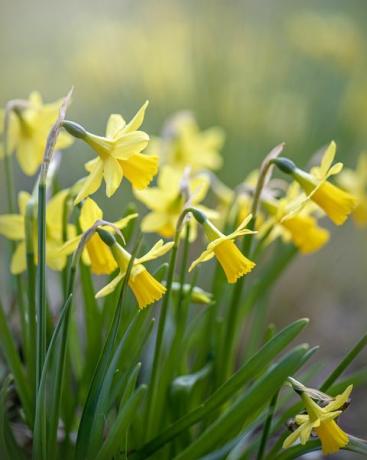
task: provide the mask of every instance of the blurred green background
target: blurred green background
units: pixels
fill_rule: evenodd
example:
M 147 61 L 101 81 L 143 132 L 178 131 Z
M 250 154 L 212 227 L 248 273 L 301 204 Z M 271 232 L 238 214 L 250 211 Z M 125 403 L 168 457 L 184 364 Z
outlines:
M 359 153 L 367 148 L 367 3 L 363 0 L 284 1 L 280 0 L 182 1 L 98 1 L 28 2 L 0 0 L 1 105 L 11 98 L 27 97 L 31 90 L 39 89 L 47 102 L 59 98 L 74 85 L 74 98 L 69 117 L 102 134 L 109 114 L 116 111 L 129 118 L 146 99 L 151 100 L 144 127 L 149 134 L 158 134 L 165 119 L 176 110 L 189 109 L 195 113 L 202 129 L 217 124 L 224 128 L 227 138 L 223 152 L 224 167 L 219 176 L 230 185 L 235 185 L 260 163 L 265 154 L 276 144 L 286 141 L 286 153 L 304 166 L 313 153 L 332 139 L 337 142 L 339 159 L 352 168 Z M 317 358 L 327 361 L 329 370 L 366 329 L 367 257 L 366 231 L 358 231 L 349 223 L 341 229 L 333 228 L 332 242 L 318 254 L 301 258 L 292 265 L 273 294 L 270 319 L 281 325 L 299 316 L 311 316 L 312 322 L 306 337 L 311 343 L 322 345 Z M 82 164 L 93 155 L 78 142 L 65 155 L 61 170 L 61 184 L 67 186 L 84 173 Z M 366 426 L 360 422 L 366 406 L 355 402 L 354 409 L 344 415 L 356 435 L 367 437 Z M 111 217 L 117 216 L 121 197 L 129 190 L 124 187 L 121 193 L 108 202 Z M 29 190 L 33 182 L 17 171 L 17 185 Z M 5 211 L 3 176 L 1 182 L 1 212 Z M 365 390 L 355 394 L 355 400 L 366 403 Z

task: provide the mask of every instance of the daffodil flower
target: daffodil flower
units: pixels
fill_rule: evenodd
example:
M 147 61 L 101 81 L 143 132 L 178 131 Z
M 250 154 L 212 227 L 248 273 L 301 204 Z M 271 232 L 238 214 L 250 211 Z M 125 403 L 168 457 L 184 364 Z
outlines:
M 158 258 L 166 254 L 172 247 L 174 243 L 170 242 L 165 244 L 160 239 L 144 256 L 135 259 L 129 279 L 128 284 L 137 300 L 139 308 L 142 309 L 151 304 L 159 300 L 166 292 L 166 288 L 150 274 L 143 264 L 147 262 Z M 110 247 L 112 252 L 119 267 L 119 274 L 109 283 L 96 294 L 96 299 L 107 295 L 114 291 L 122 279 L 125 277 L 131 256 L 127 251 L 116 242 Z
M 307 392 L 302 392 L 301 395 L 307 414 L 300 414 L 295 417 L 295 421 L 298 426 L 298 428 L 286 438 L 283 444 L 283 448 L 288 448 L 299 439 L 302 445 L 305 445 L 313 432 L 320 438 L 322 449 L 324 455 L 332 454 L 337 452 L 348 444 L 349 440 L 348 436 L 337 424 L 335 420 L 341 415 L 342 411 L 341 409 L 349 399 L 353 386 L 349 385 L 341 395 L 339 395 L 324 407 L 322 407 L 313 400 Z
M 63 212 L 65 200 L 68 194 L 68 190 L 62 190 L 52 197 L 47 204 L 46 217 L 46 262 L 49 267 L 54 270 L 59 271 L 63 269 L 66 263 L 66 256 L 59 252 L 63 242 Z M 26 206 L 31 199 L 31 195 L 26 192 L 19 192 L 18 199 L 19 214 L 8 214 L 0 216 L 0 233 L 7 238 L 16 242 L 16 248 L 11 260 L 10 270 L 12 274 L 18 274 L 23 272 L 26 268 L 26 246 L 25 223 Z M 35 263 L 37 263 L 37 229 L 35 224 L 33 235 L 32 234 L 35 259 Z M 67 229 L 70 238 L 75 233 L 75 228 L 70 224 Z
M 165 164 L 158 177 L 157 186 L 135 192 L 135 196 L 147 206 L 152 211 L 145 216 L 142 222 L 142 230 L 145 232 L 155 232 L 166 238 L 173 237 L 175 233 L 177 221 L 188 201 L 191 205 L 204 212 L 208 217 L 215 218 L 216 213 L 199 204 L 206 196 L 210 183 L 209 177 L 203 173 L 187 179 L 183 173 Z M 189 219 L 190 231 L 190 241 L 195 240 L 197 232 L 197 222 L 193 219 Z
M 291 241 L 298 249 L 302 254 L 308 254 L 320 250 L 328 241 L 330 236 L 328 231 L 318 225 L 317 219 L 314 215 L 316 210 L 314 204 L 309 202 L 300 207 L 295 204 L 301 197 L 299 193 L 299 184 L 293 183 L 288 189 L 286 196 L 280 200 L 276 200 L 270 197 L 262 197 L 261 203 L 270 215 L 270 219 L 263 225 L 259 232 L 260 236 L 266 234 L 271 230 L 266 240 L 268 244 L 280 236 L 286 242 Z
M 111 197 L 119 187 L 124 176 L 131 182 L 134 188 L 141 189 L 146 188 L 157 172 L 158 168 L 158 155 L 145 155 L 141 153 L 147 145 L 149 140 L 148 134 L 138 130 L 143 122 L 145 112 L 148 102 L 146 102 L 127 125 L 121 115 L 113 114 L 108 120 L 105 137 L 95 135 L 86 131 L 81 126 L 66 120 L 62 126 L 72 134 L 82 139 L 97 153 L 98 157 L 86 163 L 85 168 L 89 173 L 75 201 L 77 203 L 98 190 L 104 178 L 106 185 L 106 196 Z
M 360 156 L 355 170 L 349 169 L 344 169 L 338 178 L 338 184 L 345 190 L 353 194 L 357 199 L 358 203 L 351 215 L 354 221 L 358 227 L 363 227 L 367 226 L 367 153 L 360 155 Z
M 82 254 L 82 259 L 85 264 L 90 266 L 94 274 L 110 274 L 117 268 L 117 264 L 112 254 L 110 249 L 101 239 L 97 233 L 94 233 L 88 241 Z M 87 198 L 82 205 L 79 220 L 80 227 L 83 233 L 87 231 L 98 221 L 103 221 L 103 212 L 95 202 L 91 198 Z M 78 246 L 82 237 L 81 233 L 65 243 L 61 249 L 61 254 L 68 255 L 74 252 Z M 118 229 L 124 229 L 130 221 L 138 216 L 135 212 L 111 224 Z
M 285 172 L 292 175 L 295 180 L 300 184 L 307 196 L 305 202 L 310 199 L 321 208 L 336 225 L 342 225 L 357 205 L 357 201 L 355 197 L 328 181 L 329 177 L 339 174 L 343 167 L 343 163 L 332 164 L 335 157 L 336 149 L 336 144 L 332 141 L 326 150 L 321 162 L 320 166 L 312 168 L 310 174 L 296 167 L 289 159 L 278 158 L 273 161 Z
M 204 170 L 202 169 L 216 170 L 220 168 L 222 164 L 222 159 L 219 152 L 223 145 L 224 141 L 224 134 L 221 128 L 215 127 L 210 128 L 201 132 L 191 112 L 180 112 L 171 118 L 168 122 L 165 128 L 163 137 L 159 138 L 153 139 L 149 150 L 153 152 L 158 152 L 161 158 L 163 163 L 171 165 L 174 168 L 183 171 L 187 166 L 191 167 L 193 171 Z
M 223 269 L 229 283 L 235 283 L 237 279 L 249 273 L 255 267 L 255 263 L 243 255 L 234 242 L 235 239 L 242 236 L 257 233 L 246 228 L 247 225 L 253 216 L 249 215 L 242 222 L 234 232 L 226 236 L 222 233 L 207 219 L 203 224 L 205 233 L 210 242 L 208 245 L 206 250 L 194 261 L 189 268 L 189 272 L 191 271 L 199 264 L 210 260 L 215 256 Z
M 50 104 L 43 104 L 41 96 L 38 92 L 32 92 L 26 105 L 10 113 L 9 129 L 8 136 L 8 154 L 15 152 L 18 161 L 21 168 L 26 175 L 34 175 L 39 167 L 43 160 L 47 138 L 50 130 L 57 118 L 62 101 L 60 100 Z M 63 132 L 58 135 L 55 149 L 64 149 L 72 144 L 73 138 L 68 134 Z

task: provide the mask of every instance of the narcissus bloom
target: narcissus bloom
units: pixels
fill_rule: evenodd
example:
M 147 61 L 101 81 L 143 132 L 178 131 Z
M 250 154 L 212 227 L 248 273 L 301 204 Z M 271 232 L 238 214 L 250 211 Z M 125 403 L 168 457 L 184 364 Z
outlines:
M 47 138 L 50 130 L 57 119 L 62 102 L 62 100 L 49 104 L 43 104 L 41 96 L 38 92 L 32 92 L 26 105 L 11 112 L 10 117 L 8 137 L 8 154 L 15 152 L 20 166 L 24 173 L 28 175 L 34 175 L 43 160 Z M 73 138 L 68 134 L 62 131 L 58 136 L 55 149 L 64 149 L 72 144 Z M 0 133 L 3 127 L 1 122 Z
M 355 223 L 360 227 L 365 227 L 367 224 L 367 153 L 360 155 L 360 156 L 355 170 L 349 169 L 344 169 L 338 178 L 338 184 L 345 190 L 353 194 L 357 199 L 358 203 L 351 215 Z
M 226 236 L 222 233 L 207 219 L 203 224 L 205 233 L 210 242 L 208 245 L 206 250 L 194 261 L 189 268 L 190 272 L 199 264 L 216 257 L 223 269 L 229 283 L 235 283 L 237 279 L 249 273 L 255 267 L 255 263 L 244 256 L 235 244 L 233 240 L 242 236 L 257 233 L 246 228 L 252 216 L 250 214 L 239 226 L 234 232 Z
M 163 296 L 166 291 L 165 287 L 149 273 L 143 264 L 149 261 L 160 257 L 167 253 L 172 247 L 174 243 L 172 242 L 164 244 L 162 239 L 153 246 L 154 247 L 143 256 L 135 259 L 128 283 L 136 298 L 140 309 L 144 308 L 150 304 L 156 302 Z M 131 256 L 125 249 L 115 241 L 110 247 L 120 270 L 119 274 L 108 284 L 96 294 L 96 299 L 107 295 L 114 291 L 122 279 L 125 277 Z
M 204 169 L 215 170 L 219 169 L 222 164 L 222 159 L 219 152 L 223 145 L 224 141 L 224 134 L 221 128 L 215 127 L 210 128 L 201 132 L 192 114 L 188 112 L 180 112 L 171 118 L 168 122 L 161 138 L 153 140 L 150 149 L 153 153 L 159 153 L 162 162 L 182 171 L 189 166 L 195 171 Z
M 332 164 L 335 156 L 336 146 L 332 141 L 326 150 L 321 162 L 320 166 L 312 168 L 310 174 L 296 167 L 290 160 L 282 158 L 275 159 L 274 162 L 285 172 L 292 175 L 295 180 L 299 183 L 307 195 L 307 199 L 310 199 L 320 207 L 336 225 L 342 225 L 357 205 L 357 201 L 354 196 L 329 182 L 327 179 L 332 176 L 340 173 L 343 167 L 343 163 Z
M 117 264 L 112 254 L 110 249 L 101 239 L 97 233 L 94 233 L 88 241 L 82 254 L 82 258 L 84 263 L 91 266 L 93 273 L 101 275 L 102 274 L 110 274 L 117 268 Z M 99 220 L 103 220 L 103 212 L 95 202 L 90 198 L 88 198 L 83 202 L 79 218 L 79 222 L 82 232 L 86 232 L 88 230 Z M 75 251 L 83 235 L 81 234 L 71 239 L 64 244 L 61 251 L 64 255 L 69 255 Z M 112 223 L 116 228 L 121 229 L 125 228 L 130 221 L 139 215 L 135 213 L 136 214 L 131 214 L 117 221 Z M 106 227 L 106 231 L 110 228 Z
M 135 189 L 142 189 L 148 186 L 158 169 L 158 155 L 146 155 L 141 153 L 147 145 L 149 140 L 148 134 L 138 130 L 143 122 L 145 112 L 148 102 L 146 102 L 127 125 L 121 115 L 113 114 L 108 120 L 105 137 L 95 135 L 88 132 L 81 126 L 66 120 L 63 125 L 65 129 L 76 137 L 81 138 L 97 153 L 98 157 L 84 165 L 89 173 L 75 201 L 77 203 L 98 190 L 104 178 L 106 185 L 106 194 L 109 198 L 116 192 L 124 176 L 129 180 Z
M 353 387 L 351 384 L 342 394 L 333 399 L 323 408 L 313 400 L 307 392 L 302 392 L 301 395 L 306 410 L 306 414 L 300 414 L 295 417 L 295 422 L 298 428 L 286 438 L 283 444 L 283 448 L 289 448 L 298 438 L 303 445 L 307 443 L 312 433 L 316 434 L 320 438 L 322 449 L 324 455 L 332 454 L 337 452 L 348 444 L 349 438 L 347 434 L 337 425 L 336 420 L 341 414 L 343 406 L 347 403 Z
M 65 200 L 68 194 L 68 190 L 62 190 L 52 197 L 47 204 L 46 217 L 46 263 L 51 269 L 59 271 L 64 268 L 66 261 L 66 256 L 59 252 L 63 242 L 63 213 Z M 11 264 L 10 269 L 12 274 L 18 274 L 23 272 L 26 268 L 26 246 L 25 223 L 26 207 L 32 196 L 26 192 L 19 192 L 18 199 L 19 214 L 8 214 L 0 216 L 0 233 L 9 239 L 16 242 L 16 248 L 11 260 Z M 32 239 L 35 259 L 35 263 L 37 263 L 37 226 L 34 222 Z M 71 237 L 75 234 L 75 230 L 72 225 L 68 225 L 67 230 L 68 236 Z M 33 213 L 36 217 L 36 208 Z
M 330 236 L 328 231 L 318 225 L 316 213 L 317 210 L 315 204 L 308 202 L 297 210 L 297 203 L 301 197 L 299 193 L 299 187 L 297 183 L 293 183 L 288 189 L 286 196 L 280 200 L 276 200 L 270 196 L 262 198 L 262 205 L 269 213 L 270 217 L 260 230 L 260 235 L 270 232 L 266 242 L 271 242 L 280 236 L 286 242 L 292 241 L 302 254 L 308 254 L 316 251 L 322 248 L 328 241 Z M 293 213 L 292 209 L 296 209 Z
M 206 197 L 210 182 L 209 176 L 201 174 L 191 177 L 167 165 L 163 166 L 158 177 L 157 186 L 143 190 L 134 192 L 136 197 L 152 210 L 142 221 L 142 230 L 145 232 L 155 232 L 164 237 L 173 237 L 175 233 L 177 221 L 187 202 L 204 212 L 209 217 L 214 218 L 216 213 L 198 204 Z M 193 219 L 189 219 L 190 231 L 190 238 L 192 241 L 196 238 L 197 228 L 197 222 Z

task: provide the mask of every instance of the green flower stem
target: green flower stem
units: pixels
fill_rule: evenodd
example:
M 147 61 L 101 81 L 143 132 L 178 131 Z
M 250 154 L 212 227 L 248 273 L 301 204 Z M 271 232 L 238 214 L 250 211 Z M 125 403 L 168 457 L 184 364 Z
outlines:
M 34 251 L 33 239 L 34 233 L 34 202 L 32 198 L 27 204 L 25 218 L 26 252 L 27 276 L 28 313 L 27 330 L 27 343 L 26 352 L 29 377 L 32 384 L 32 388 L 36 389 L 36 295 L 35 291 L 36 279 L 36 267 L 34 261 L 35 256 Z M 36 395 L 35 390 L 32 394 Z
M 268 411 L 268 413 L 262 432 L 261 441 L 260 439 L 260 444 L 256 460 L 262 460 L 264 456 L 267 440 L 270 432 L 272 420 L 274 415 L 277 402 L 278 398 L 279 392 L 278 390 L 271 400 Z
M 37 328 L 36 347 L 37 351 L 36 368 L 36 387 L 39 388 L 43 365 L 46 353 L 46 329 L 47 325 L 46 300 L 46 281 L 45 277 L 46 269 L 46 182 L 40 179 L 38 190 L 38 259 L 37 282 Z
M 182 228 L 186 214 L 192 212 L 195 218 L 197 218 L 197 211 L 193 208 L 186 208 L 180 216 L 177 223 L 174 244 L 171 251 L 167 277 L 167 281 L 166 286 L 167 290 L 162 302 L 160 313 L 152 367 L 151 380 L 148 388 L 147 401 L 146 426 L 146 435 L 145 440 L 149 440 L 154 433 L 154 423 L 157 413 L 156 401 L 158 400 L 158 394 L 159 390 L 158 386 L 160 378 L 161 360 L 162 353 L 164 332 L 167 316 L 170 299 L 178 248 Z

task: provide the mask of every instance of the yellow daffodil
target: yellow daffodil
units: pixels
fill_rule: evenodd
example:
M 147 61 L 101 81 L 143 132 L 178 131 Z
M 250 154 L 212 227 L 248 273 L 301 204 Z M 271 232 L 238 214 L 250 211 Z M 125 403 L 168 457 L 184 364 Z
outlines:
M 172 247 L 174 243 L 172 242 L 164 244 L 163 240 L 159 240 L 150 251 L 143 256 L 135 259 L 128 283 L 133 293 L 137 300 L 139 308 L 142 309 L 160 299 L 166 291 L 166 288 L 149 273 L 143 264 L 162 256 L 168 252 Z M 116 242 L 109 246 L 119 267 L 120 272 L 114 279 L 96 294 L 96 299 L 107 295 L 114 291 L 120 282 L 125 276 L 131 256 L 127 251 Z
M 51 269 L 59 271 L 64 268 L 66 261 L 66 255 L 60 254 L 59 250 L 63 243 L 63 213 L 65 200 L 68 194 L 68 190 L 62 190 L 49 200 L 47 204 L 46 217 L 46 263 Z M 19 214 L 9 214 L 0 216 L 0 233 L 9 239 L 16 242 L 16 248 L 12 257 L 10 269 L 12 274 L 18 274 L 23 272 L 26 268 L 26 246 L 25 223 L 26 206 L 31 199 L 31 195 L 26 192 L 19 192 L 18 199 Z M 37 263 L 37 226 L 33 225 L 33 236 L 32 234 L 35 259 L 35 263 Z M 73 226 L 69 225 L 67 229 L 70 238 L 75 232 Z
M 295 417 L 295 422 L 298 428 L 286 438 L 283 444 L 283 448 L 289 448 L 298 438 L 303 445 L 307 443 L 312 433 L 314 433 L 320 438 L 322 449 L 324 455 L 332 454 L 337 452 L 348 444 L 349 440 L 348 436 L 337 424 L 335 420 L 341 415 L 343 407 L 349 399 L 353 386 L 350 384 L 342 394 L 333 399 L 323 408 L 313 400 L 307 392 L 301 392 L 301 396 L 306 410 L 306 414 L 300 414 Z
M 82 258 L 84 263 L 91 266 L 92 271 L 96 274 L 110 274 L 117 268 L 117 264 L 113 256 L 109 247 L 104 244 L 98 234 L 94 233 L 88 241 L 82 254 Z M 89 229 L 99 220 L 103 220 L 103 212 L 95 202 L 90 198 L 88 198 L 83 202 L 79 218 L 79 222 L 82 232 L 85 232 Z M 64 244 L 61 251 L 64 255 L 69 255 L 75 251 L 82 237 L 82 233 L 71 239 Z M 113 223 L 114 226 L 119 229 L 123 229 L 133 219 L 137 217 L 137 214 L 131 214 Z
M 210 242 L 207 247 L 207 248 L 190 266 L 189 271 L 192 271 L 194 267 L 201 263 L 216 257 L 223 269 L 229 283 L 235 283 L 237 279 L 251 272 L 255 265 L 255 263 L 244 256 L 235 244 L 233 240 L 242 236 L 257 233 L 246 228 L 252 216 L 250 214 L 239 226 L 235 231 L 227 236 L 223 234 L 207 219 L 203 224 L 205 233 Z
M 310 174 L 298 168 L 289 159 L 278 158 L 273 161 L 285 172 L 292 175 L 295 180 L 299 183 L 307 195 L 307 200 L 310 199 L 320 207 L 336 225 L 342 225 L 357 205 L 357 201 L 354 196 L 329 182 L 327 178 L 340 173 L 343 167 L 343 163 L 332 164 L 336 153 L 336 145 L 332 141 L 326 150 L 321 162 L 320 166 L 312 168 Z
M 367 153 L 365 153 L 360 156 L 355 170 L 349 169 L 344 169 L 338 178 L 339 185 L 345 190 L 351 193 L 356 197 L 358 202 L 357 206 L 352 213 L 352 217 L 357 226 L 362 227 L 367 226 Z
M 301 253 L 307 254 L 320 250 L 328 241 L 330 236 L 327 230 L 319 226 L 315 214 L 316 209 L 314 204 L 308 202 L 297 210 L 297 200 L 302 199 L 299 193 L 299 184 L 293 183 L 288 189 L 286 196 L 278 201 L 270 197 L 262 198 L 262 206 L 267 210 L 270 215 L 270 219 L 264 224 L 260 231 L 260 235 L 269 233 L 267 240 L 268 244 L 280 236 L 286 242 L 292 241 Z M 296 209 L 293 213 L 292 209 Z
M 167 124 L 162 138 L 153 140 L 150 150 L 153 152 L 158 152 L 163 162 L 177 169 L 182 170 L 189 166 L 195 171 L 204 169 L 217 170 L 222 164 L 222 159 L 219 152 L 223 145 L 224 141 L 224 133 L 219 127 L 213 127 L 201 132 L 192 114 L 187 112 L 181 112 L 172 117 Z
M 32 92 L 27 103 L 24 107 L 20 107 L 16 110 L 11 112 L 10 116 L 8 138 L 8 154 L 15 152 L 21 168 L 25 174 L 30 175 L 35 174 L 43 159 L 47 138 L 50 130 L 57 118 L 62 101 L 60 100 L 50 104 L 43 104 L 41 96 L 38 92 Z M 58 135 L 55 149 L 64 149 L 72 144 L 73 138 L 68 134 L 63 132 Z
M 77 203 L 98 190 L 104 177 L 106 185 L 106 193 L 108 197 L 112 196 L 118 188 L 124 176 L 130 181 L 135 189 L 142 189 L 148 186 L 158 169 L 158 155 L 146 155 L 141 153 L 148 143 L 150 137 L 144 132 L 138 130 L 143 122 L 145 112 L 148 102 L 146 102 L 127 125 L 121 115 L 113 114 L 108 120 L 105 137 L 95 135 L 88 132 L 81 126 L 66 120 L 62 126 L 75 136 L 82 139 L 97 153 L 98 157 L 88 162 L 85 166 L 89 173 L 75 201 Z
M 155 232 L 164 237 L 173 237 L 175 233 L 177 221 L 188 201 L 193 206 L 200 210 L 204 211 L 207 216 L 212 218 L 216 218 L 216 213 L 198 204 L 206 197 L 210 182 L 209 177 L 203 173 L 189 178 L 186 174 L 174 169 L 170 166 L 166 165 L 162 167 L 158 178 L 157 185 L 158 186 L 135 192 L 136 197 L 152 210 L 142 221 L 142 230 L 145 232 Z M 192 242 L 196 238 L 197 230 L 197 223 L 194 219 L 188 220 L 190 227 L 190 238 Z

